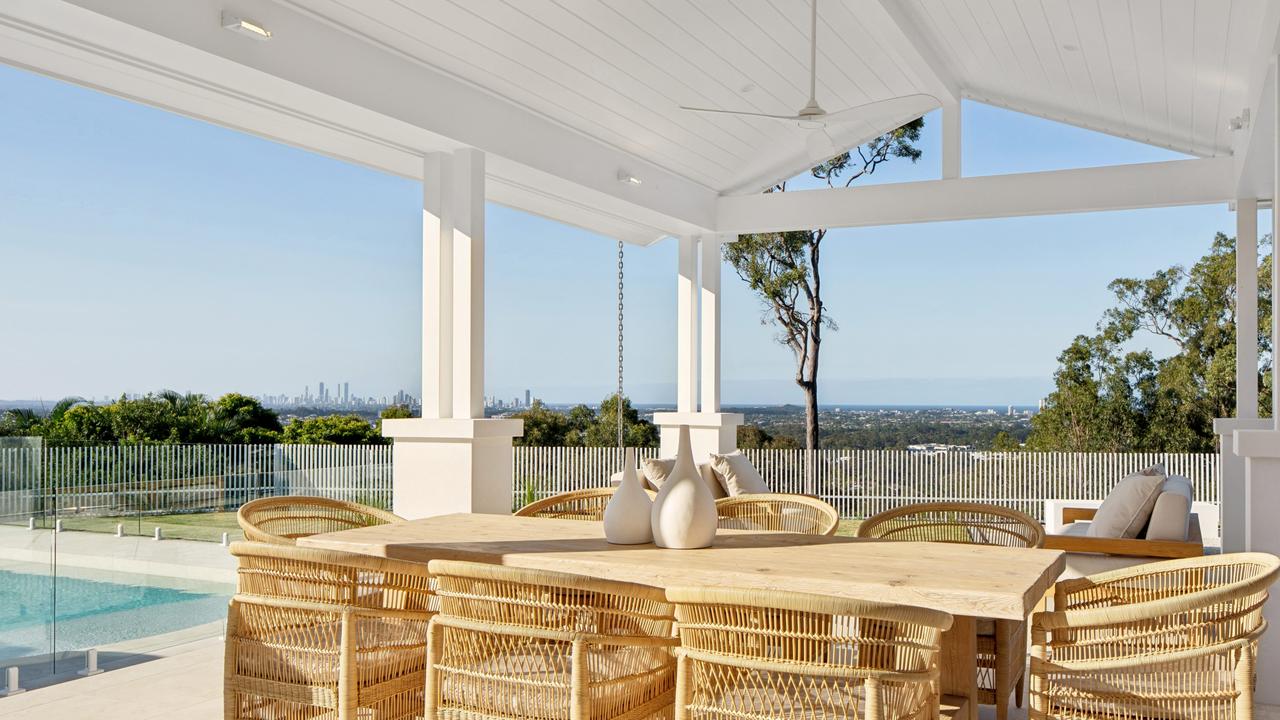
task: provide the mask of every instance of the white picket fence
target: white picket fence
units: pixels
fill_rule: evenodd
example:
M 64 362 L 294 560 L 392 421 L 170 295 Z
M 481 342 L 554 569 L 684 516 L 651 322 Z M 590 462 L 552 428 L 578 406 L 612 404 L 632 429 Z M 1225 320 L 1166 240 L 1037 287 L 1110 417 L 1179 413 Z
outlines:
M 1042 520 L 1044 499 L 1102 499 L 1116 482 L 1128 474 L 1161 461 L 1168 472 L 1191 478 L 1197 501 L 1220 503 L 1219 459 L 1217 454 L 1145 453 L 951 453 L 928 455 L 896 450 L 817 450 L 749 449 L 744 451 L 774 491 L 815 495 L 834 505 L 843 517 L 862 518 L 902 504 L 935 501 L 966 501 L 996 504 L 1018 509 Z M 610 475 L 621 466 L 621 454 L 616 448 L 516 447 L 513 506 L 561 492 L 608 485 Z M 656 450 L 640 449 L 639 457 L 655 457 Z
M 0 521 L 21 522 L 36 515 L 130 515 L 234 509 L 249 499 L 265 496 L 311 494 L 390 508 L 391 504 L 391 446 L 319 445 L 208 445 L 140 445 L 22 448 L 0 448 Z

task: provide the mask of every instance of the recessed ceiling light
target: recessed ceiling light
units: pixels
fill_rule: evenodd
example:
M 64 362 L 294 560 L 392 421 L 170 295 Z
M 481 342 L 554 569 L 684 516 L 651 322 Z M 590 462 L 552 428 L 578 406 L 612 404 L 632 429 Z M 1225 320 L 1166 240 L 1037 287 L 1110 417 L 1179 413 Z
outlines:
M 617 174 L 617 178 L 620 183 L 632 185 L 642 185 L 642 180 L 621 169 Z
M 259 40 L 269 40 L 272 36 L 272 32 L 256 21 L 223 12 L 221 20 L 223 28 Z
M 1077 45 L 1068 43 L 1062 45 L 1062 49 L 1069 52 L 1076 52 L 1080 49 Z

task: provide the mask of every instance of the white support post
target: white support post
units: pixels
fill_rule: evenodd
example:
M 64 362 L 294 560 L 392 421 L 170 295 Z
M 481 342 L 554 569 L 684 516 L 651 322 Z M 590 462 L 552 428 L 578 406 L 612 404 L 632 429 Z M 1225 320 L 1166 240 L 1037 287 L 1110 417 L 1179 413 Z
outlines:
M 423 301 L 422 418 L 384 420 L 383 434 L 393 439 L 393 510 L 401 516 L 415 518 L 458 512 L 510 513 L 513 494 L 513 463 L 512 438 L 522 433 L 522 420 L 484 418 L 484 262 L 485 160 L 482 152 L 466 148 L 450 153 L 431 153 L 424 158 L 423 231 Z
M 484 418 L 484 262 L 485 166 L 483 153 L 474 149 L 464 149 L 454 153 L 452 205 L 454 213 L 453 262 L 453 418 Z
M 422 418 L 450 418 L 453 411 L 453 225 L 450 203 L 452 168 L 452 156 L 446 152 L 427 153 L 424 160 L 423 203 L 422 345 Z
M 1280 428 L 1276 426 L 1277 410 L 1280 405 L 1280 393 L 1273 393 L 1272 419 L 1267 430 L 1236 430 L 1234 437 L 1234 454 L 1245 458 L 1244 504 L 1245 508 L 1244 550 L 1280 554 L 1280 525 L 1275 522 L 1276 507 L 1280 507 Z M 1258 678 L 1276 678 L 1280 672 L 1280 639 L 1268 636 L 1262 638 L 1258 650 L 1256 672 Z M 1273 70 L 1272 89 L 1276 104 L 1273 109 L 1276 125 L 1270 129 L 1273 134 L 1273 195 L 1280 197 L 1280 73 Z M 1258 682 L 1254 701 L 1261 704 L 1280 705 L 1280 684 L 1273 682 Z M 1280 601 L 1273 597 L 1263 608 L 1264 617 L 1273 626 L 1280 622 Z M 1280 340 L 1280 313 L 1274 313 L 1271 330 L 1273 346 Z M 1272 233 L 1280 229 L 1280 213 L 1273 206 L 1272 219 Z M 1273 252 L 1273 298 L 1280 284 Z M 1280 378 L 1280 364 L 1273 364 L 1273 382 Z
M 1215 432 L 1220 439 L 1221 525 L 1221 543 L 1223 552 L 1242 552 L 1247 546 L 1246 531 L 1248 520 L 1246 460 L 1235 453 L 1234 436 L 1235 430 L 1264 430 L 1273 428 L 1271 419 L 1258 419 L 1258 353 L 1257 218 L 1257 199 L 1245 198 L 1236 200 L 1237 223 L 1236 276 L 1237 299 L 1236 310 L 1236 410 L 1234 418 L 1217 418 L 1214 422 Z
M 962 161 L 961 122 L 961 104 L 960 99 L 950 102 L 944 102 L 942 109 L 942 130 L 941 135 L 942 159 L 941 178 L 946 179 L 955 179 L 961 177 Z
M 1237 348 L 1236 371 L 1236 418 L 1258 418 L 1258 331 L 1257 236 L 1257 200 L 1252 198 L 1237 200 L 1236 281 L 1237 297 L 1236 318 Z
M 698 299 L 697 262 L 697 237 L 680 237 L 678 241 L 677 318 L 676 326 L 677 332 L 676 346 L 677 356 L 677 412 L 688 413 L 697 412 L 697 372 L 698 358 L 697 331 L 698 327 L 697 308 Z
M 721 245 L 733 236 L 705 236 L 699 239 L 681 237 L 679 246 L 677 317 L 677 412 L 655 413 L 654 421 L 660 428 L 661 454 L 665 457 L 674 456 L 681 424 L 690 426 L 692 450 L 697 463 L 706 463 L 708 453 L 726 453 L 736 448 L 737 427 L 745 420 L 741 414 L 720 412 L 720 333 Z M 701 406 L 699 410 L 699 375 L 701 379 Z M 697 270 L 701 256 L 701 274 Z
M 701 287 L 700 336 L 701 340 L 700 375 L 701 380 L 700 393 L 701 404 L 700 413 L 718 413 L 720 409 L 721 369 L 721 306 L 720 302 L 721 288 L 721 248 L 723 240 L 721 236 L 706 236 L 701 239 Z

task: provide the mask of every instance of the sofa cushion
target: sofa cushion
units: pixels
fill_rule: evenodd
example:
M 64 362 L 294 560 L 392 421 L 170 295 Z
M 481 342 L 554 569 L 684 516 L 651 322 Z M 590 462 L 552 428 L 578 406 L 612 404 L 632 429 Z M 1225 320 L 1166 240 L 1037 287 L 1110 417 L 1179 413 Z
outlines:
M 739 451 L 726 454 L 711 454 L 711 467 L 718 475 L 729 497 L 745 494 L 770 493 L 770 489 L 759 473 L 752 465 L 745 455 Z
M 711 491 L 713 498 L 720 499 L 728 496 L 722 482 L 722 479 L 716 471 L 710 462 L 699 464 L 698 467 L 704 481 Z
M 1155 503 L 1143 537 L 1148 540 L 1187 541 L 1189 533 L 1193 492 L 1190 480 L 1180 476 L 1170 476 L 1162 486 L 1161 491 Z
M 641 464 L 641 475 L 649 489 L 658 491 L 667 480 L 674 468 L 676 460 L 672 458 L 644 459 Z M 719 499 L 727 496 L 717 476 L 708 462 L 697 466 L 701 477 L 715 499 Z
M 641 465 L 642 474 L 649 487 L 654 490 L 659 490 L 671 473 L 676 462 L 676 458 L 650 458 L 642 460 Z
M 1126 538 L 1136 538 L 1146 526 L 1166 478 L 1162 464 L 1157 464 L 1145 470 L 1132 474 L 1120 481 L 1107 496 L 1095 514 L 1089 528 L 1089 535 L 1093 537 Z

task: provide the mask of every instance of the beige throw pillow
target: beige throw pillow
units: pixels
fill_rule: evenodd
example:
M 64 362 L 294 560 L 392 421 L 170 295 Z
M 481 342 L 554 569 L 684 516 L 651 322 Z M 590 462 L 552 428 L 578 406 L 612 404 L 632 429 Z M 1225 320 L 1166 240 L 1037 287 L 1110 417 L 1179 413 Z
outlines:
M 757 470 L 753 467 L 748 459 L 739 450 L 726 454 L 711 454 L 711 466 L 718 475 L 728 495 L 733 496 L 745 494 L 767 493 L 772 492 Z
M 670 475 L 675 466 L 676 458 L 656 458 L 652 459 L 644 459 L 641 463 L 642 473 L 650 488 L 656 491 L 660 489 Z
M 1166 480 L 1166 474 L 1162 464 L 1157 464 L 1149 468 L 1124 478 L 1107 496 L 1097 511 L 1088 529 L 1088 535 L 1094 537 L 1119 538 L 1136 538 L 1146 525 Z

